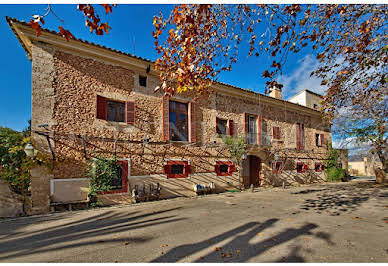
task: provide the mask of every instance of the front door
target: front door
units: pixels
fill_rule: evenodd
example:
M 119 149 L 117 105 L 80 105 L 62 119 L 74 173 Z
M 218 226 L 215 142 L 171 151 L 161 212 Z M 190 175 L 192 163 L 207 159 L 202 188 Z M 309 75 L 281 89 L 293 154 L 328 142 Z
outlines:
M 249 156 L 249 182 L 248 186 L 249 188 L 252 183 L 254 187 L 256 187 L 260 185 L 260 178 L 261 164 L 261 159 L 255 156 Z

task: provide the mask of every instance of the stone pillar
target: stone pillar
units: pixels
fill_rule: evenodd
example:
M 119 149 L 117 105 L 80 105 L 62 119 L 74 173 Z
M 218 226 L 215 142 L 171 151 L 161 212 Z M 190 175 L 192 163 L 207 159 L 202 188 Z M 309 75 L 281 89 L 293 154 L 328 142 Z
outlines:
M 48 213 L 50 210 L 50 204 L 49 206 L 50 198 L 50 181 L 52 176 L 49 172 L 48 168 L 44 166 L 36 166 L 31 169 L 31 190 L 32 210 L 32 214 L 37 214 Z

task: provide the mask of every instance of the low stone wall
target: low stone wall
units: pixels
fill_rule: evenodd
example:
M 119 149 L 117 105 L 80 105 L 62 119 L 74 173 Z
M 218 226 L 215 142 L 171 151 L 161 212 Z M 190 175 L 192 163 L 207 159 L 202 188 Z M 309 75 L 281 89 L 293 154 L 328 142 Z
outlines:
M 23 209 L 23 201 L 21 196 L 16 194 L 12 191 L 7 183 L 1 180 L 0 181 L 0 217 L 15 217 L 20 216 L 24 214 Z

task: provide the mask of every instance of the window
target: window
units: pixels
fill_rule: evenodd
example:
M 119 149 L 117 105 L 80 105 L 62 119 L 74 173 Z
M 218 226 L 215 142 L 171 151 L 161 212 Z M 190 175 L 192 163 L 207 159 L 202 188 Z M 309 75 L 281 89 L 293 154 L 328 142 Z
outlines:
M 124 102 L 120 102 L 109 100 L 108 99 L 106 103 L 107 107 L 107 121 L 121 122 L 125 122 L 125 104 Z
M 316 146 L 321 147 L 322 147 L 324 140 L 324 134 L 319 134 L 317 133 L 315 134 Z
M 297 162 L 296 167 L 297 172 L 300 173 L 306 172 L 309 168 L 308 165 L 302 162 Z
M 170 101 L 169 104 L 169 124 L 170 134 L 169 139 L 173 141 L 187 141 L 188 139 L 188 107 L 187 103 L 183 103 L 174 101 Z
M 167 176 L 168 179 L 173 178 L 186 178 L 191 172 L 191 166 L 188 161 L 168 160 L 164 166 L 164 173 L 168 175 Z
M 223 135 L 227 135 L 227 125 L 228 121 L 223 119 L 217 118 L 216 119 L 216 130 L 217 134 Z
M 258 131 L 257 130 L 257 116 L 249 115 L 247 115 L 247 143 L 250 144 L 257 144 Z
M 304 150 L 304 124 L 298 123 L 296 125 L 296 146 L 297 150 Z
M 280 139 L 280 127 L 273 127 L 273 139 Z
M 272 165 L 272 169 L 273 173 L 281 173 L 282 171 L 283 162 L 277 161 L 275 162 L 273 162 Z
M 324 168 L 323 164 L 321 163 L 315 163 L 315 171 L 318 172 L 322 172 Z
M 145 76 L 141 76 L 140 74 L 139 79 L 139 85 L 143 87 L 146 87 L 147 85 L 147 77 Z
M 119 122 L 125 122 L 129 124 L 135 124 L 135 102 L 133 101 L 122 102 L 113 100 L 97 95 L 96 114 L 96 118 L 108 121 Z
M 236 168 L 234 164 L 232 162 L 226 161 L 217 161 L 215 167 L 215 171 L 217 174 L 217 176 L 230 176 L 234 173 L 232 172 L 236 172 Z

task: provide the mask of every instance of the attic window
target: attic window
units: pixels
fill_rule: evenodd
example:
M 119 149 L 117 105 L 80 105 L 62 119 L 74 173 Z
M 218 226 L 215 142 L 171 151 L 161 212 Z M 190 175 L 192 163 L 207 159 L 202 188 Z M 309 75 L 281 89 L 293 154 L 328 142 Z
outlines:
M 146 87 L 147 85 L 147 77 L 145 76 L 141 76 L 140 74 L 139 79 L 139 85 L 143 87 Z
M 182 164 L 174 164 L 176 165 L 171 165 L 171 174 L 183 174 L 184 172 L 184 165 Z
M 219 172 L 222 173 L 228 173 L 229 167 L 229 165 L 227 164 L 221 164 L 219 167 Z

